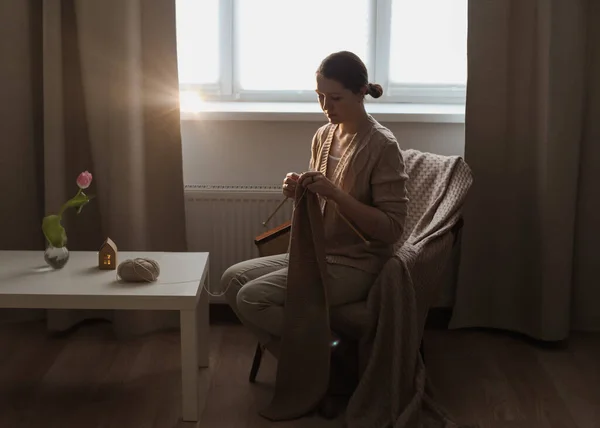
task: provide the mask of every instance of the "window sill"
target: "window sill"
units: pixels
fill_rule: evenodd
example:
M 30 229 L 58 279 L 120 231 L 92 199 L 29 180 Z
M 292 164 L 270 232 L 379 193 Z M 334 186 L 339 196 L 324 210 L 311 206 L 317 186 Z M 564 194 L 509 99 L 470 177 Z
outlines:
M 316 102 L 285 103 L 263 102 L 203 102 L 200 111 L 193 112 L 181 110 L 181 121 L 229 121 L 233 120 L 246 121 L 313 121 L 324 122 L 326 119 Z M 366 103 L 366 109 L 378 122 L 409 122 L 432 123 L 464 123 L 465 117 L 465 106 L 454 104 L 402 104 L 380 103 Z

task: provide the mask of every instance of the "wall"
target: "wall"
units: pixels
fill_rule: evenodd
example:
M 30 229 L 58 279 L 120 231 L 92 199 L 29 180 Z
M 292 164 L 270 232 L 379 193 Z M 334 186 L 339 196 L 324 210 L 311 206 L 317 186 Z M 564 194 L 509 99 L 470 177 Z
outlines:
M 309 161 L 311 140 L 316 130 L 323 122 L 243 121 L 233 121 L 183 120 L 182 125 L 184 172 L 185 184 L 262 185 L 279 184 L 287 172 L 292 171 L 300 172 L 306 169 Z M 444 123 L 416 123 L 396 122 L 383 124 L 392 130 L 403 148 L 409 148 L 449 155 L 464 155 L 464 124 Z

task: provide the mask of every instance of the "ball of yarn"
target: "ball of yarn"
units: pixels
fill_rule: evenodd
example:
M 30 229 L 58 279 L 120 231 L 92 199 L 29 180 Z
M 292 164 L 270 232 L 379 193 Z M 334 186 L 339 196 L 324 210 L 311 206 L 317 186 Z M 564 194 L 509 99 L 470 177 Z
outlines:
M 156 281 L 160 273 L 160 269 L 158 264 L 155 260 L 143 258 L 137 258 L 135 259 L 127 259 L 120 263 L 117 269 L 117 277 L 126 282 L 152 282 Z

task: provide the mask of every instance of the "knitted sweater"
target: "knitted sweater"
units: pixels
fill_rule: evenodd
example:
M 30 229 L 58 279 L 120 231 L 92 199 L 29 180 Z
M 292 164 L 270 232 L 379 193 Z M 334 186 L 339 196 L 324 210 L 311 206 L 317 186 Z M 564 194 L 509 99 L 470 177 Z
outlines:
M 345 151 L 333 172 L 327 171 L 329 152 L 337 124 L 327 124 L 318 129 L 313 138 L 310 165 L 310 170 L 317 170 L 330 177 L 336 185 L 362 203 L 378 208 L 387 215 L 388 221 L 379 225 L 390 239 L 383 242 L 361 232 L 370 243 L 365 243 L 348 225 L 341 217 L 334 202 L 320 198 L 325 232 L 325 249 L 328 262 L 351 266 L 372 273 L 378 273 L 386 262 L 393 254 L 394 243 L 400 239 L 403 233 L 407 212 L 408 200 L 406 186 L 407 177 L 402 153 L 398 143 L 391 131 L 370 116 L 367 124 L 359 129 L 354 139 Z

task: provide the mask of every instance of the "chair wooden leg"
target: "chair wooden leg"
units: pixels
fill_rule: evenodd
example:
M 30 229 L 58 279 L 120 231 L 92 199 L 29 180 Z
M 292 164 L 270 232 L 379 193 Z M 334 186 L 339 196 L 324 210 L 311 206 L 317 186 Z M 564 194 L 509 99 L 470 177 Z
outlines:
M 256 349 L 251 369 L 249 377 L 249 381 L 252 383 L 255 383 L 256 377 L 261 364 L 263 351 L 261 346 L 258 342 Z
M 423 339 L 420 344 L 420 349 L 419 349 L 423 362 L 425 362 L 425 354 L 424 352 Z

